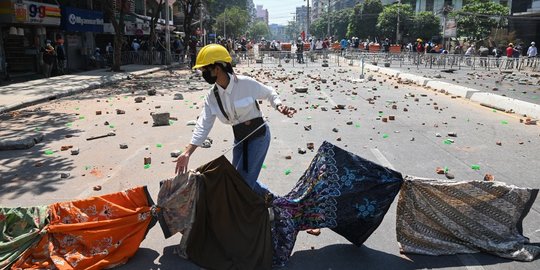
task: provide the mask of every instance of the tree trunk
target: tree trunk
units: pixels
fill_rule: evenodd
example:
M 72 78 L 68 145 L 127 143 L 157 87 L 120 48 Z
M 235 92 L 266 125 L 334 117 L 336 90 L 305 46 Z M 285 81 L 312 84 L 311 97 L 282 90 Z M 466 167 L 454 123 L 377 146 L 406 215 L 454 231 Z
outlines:
M 121 72 L 121 61 L 123 41 L 123 37 L 125 36 L 124 29 L 125 24 L 124 21 L 124 17 L 125 13 L 124 8 L 126 6 L 127 0 L 120 0 L 120 8 L 117 7 L 119 14 L 119 19 L 117 22 L 116 15 L 116 11 L 113 4 L 113 1 L 107 0 L 101 0 L 102 6 L 103 4 L 105 14 L 107 14 L 115 31 L 114 44 L 114 51 L 112 67 L 112 71 L 117 72 Z

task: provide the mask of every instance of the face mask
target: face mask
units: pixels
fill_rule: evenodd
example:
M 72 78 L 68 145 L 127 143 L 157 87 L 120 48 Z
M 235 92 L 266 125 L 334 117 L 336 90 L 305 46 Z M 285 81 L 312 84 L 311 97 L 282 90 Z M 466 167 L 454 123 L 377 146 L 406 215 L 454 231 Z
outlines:
M 215 84 L 216 80 L 217 80 L 217 76 L 212 76 L 210 70 L 205 70 L 204 72 L 203 70 L 202 76 L 207 83 L 210 84 Z

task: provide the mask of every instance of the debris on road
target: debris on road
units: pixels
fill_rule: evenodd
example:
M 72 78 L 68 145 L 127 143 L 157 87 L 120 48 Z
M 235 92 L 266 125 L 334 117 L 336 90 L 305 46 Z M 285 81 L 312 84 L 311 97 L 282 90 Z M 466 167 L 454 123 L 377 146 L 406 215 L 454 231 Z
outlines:
M 128 145 L 124 143 L 123 143 L 119 145 L 120 149 L 128 149 Z
M 144 157 L 144 165 L 148 165 L 151 164 L 151 157 Z
M 99 191 L 103 188 L 102 187 L 101 185 L 97 185 L 93 187 L 93 190 L 95 191 Z
M 87 138 L 86 140 L 88 141 L 98 139 L 109 137 L 115 136 L 117 135 L 113 132 L 109 132 L 108 134 L 104 135 L 95 136 Z
M 153 121 L 153 126 L 166 126 L 170 125 L 170 121 L 169 123 L 170 117 L 170 113 L 166 112 L 162 112 L 164 113 L 153 113 L 151 114 Z
M 61 173 L 60 176 L 62 178 L 66 178 L 70 177 L 70 173 Z
M 494 176 L 490 174 L 485 174 L 484 179 L 484 181 L 494 181 Z
M 71 150 L 71 155 L 78 155 L 80 152 L 79 148 L 75 148 Z
M 170 154 L 172 158 L 176 158 L 180 156 L 183 152 L 184 151 L 179 150 L 175 150 L 170 153 Z

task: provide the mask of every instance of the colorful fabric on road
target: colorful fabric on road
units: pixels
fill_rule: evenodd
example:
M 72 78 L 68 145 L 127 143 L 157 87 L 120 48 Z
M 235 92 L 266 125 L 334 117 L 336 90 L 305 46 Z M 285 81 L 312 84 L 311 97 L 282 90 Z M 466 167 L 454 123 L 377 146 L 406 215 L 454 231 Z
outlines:
M 529 245 L 529 239 L 523 236 L 522 222 L 529 211 L 538 193 L 538 189 L 520 188 L 499 182 L 483 181 L 472 181 L 464 182 L 407 177 L 399 197 L 398 204 L 396 228 L 398 241 L 402 252 L 430 255 L 447 255 L 465 253 L 487 252 L 502 257 L 522 261 L 531 261 L 540 254 L 540 247 L 536 245 Z
M 225 157 L 221 157 L 198 168 L 200 185 L 199 198 L 196 206 L 195 219 L 187 240 L 187 254 L 190 260 L 204 268 L 211 269 L 271 269 L 272 259 L 272 250 L 271 231 L 268 211 L 263 199 L 254 192 L 245 182 L 236 170 Z
M 21 208 L 23 207 L 13 208 L 0 208 L 0 269 L 5 269 L 18 259 L 27 249 L 40 240 L 43 233 L 45 233 L 44 228 L 48 221 L 48 206 L 37 206 L 39 207 Z
M 57 203 L 50 206 L 50 223 L 46 228 L 47 234 L 32 248 L 26 251 L 17 262 L 13 264 L 12 269 L 57 269 L 61 270 L 84 269 L 104 269 L 123 264 L 134 255 L 149 229 L 155 223 L 151 212 L 152 201 L 145 187 L 139 187 L 121 192 L 77 201 Z
M 362 245 L 381 223 L 392 202 L 399 191 L 403 180 L 400 173 L 374 163 L 344 150 L 328 142 L 324 142 L 321 146 L 308 168 L 291 192 L 282 197 L 278 197 L 273 201 L 276 219 L 272 230 L 274 243 L 274 266 L 283 266 L 291 254 L 298 231 L 317 228 L 329 228 L 341 235 L 354 244 L 358 246 Z

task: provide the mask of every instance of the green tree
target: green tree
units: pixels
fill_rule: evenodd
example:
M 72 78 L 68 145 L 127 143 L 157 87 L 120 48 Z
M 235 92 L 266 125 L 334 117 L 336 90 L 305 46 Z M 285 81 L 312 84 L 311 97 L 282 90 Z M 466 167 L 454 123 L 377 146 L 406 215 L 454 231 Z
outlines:
M 509 15 L 509 9 L 501 4 L 495 3 L 490 0 L 468 0 L 461 10 L 451 13 L 451 17 L 457 17 L 458 32 L 458 36 L 464 37 L 470 40 L 479 41 L 486 39 L 494 28 L 502 28 L 507 26 L 507 20 L 504 16 Z
M 270 31 L 268 26 L 265 22 L 261 21 L 257 21 L 256 23 L 252 24 L 249 30 L 249 37 L 253 39 L 258 40 L 263 37 L 268 38 L 270 34 Z
M 313 22 L 310 26 L 310 33 L 318 37 L 335 36 L 341 38 L 347 36 L 347 29 L 349 24 L 349 20 L 353 12 L 353 9 L 343 9 L 338 11 L 332 12 L 329 14 L 325 13 L 318 19 Z M 330 32 L 328 32 L 328 19 L 330 16 Z
M 420 12 L 415 15 L 410 23 L 409 31 L 408 36 L 414 39 L 421 38 L 424 40 L 428 40 L 435 36 L 440 35 L 441 31 L 440 19 L 431 12 L 425 12 Z
M 285 30 L 286 36 L 292 40 L 296 40 L 299 36 L 300 38 L 301 31 L 299 28 L 298 24 L 294 21 L 289 21 L 287 26 Z
M 215 27 L 217 33 L 221 33 L 222 36 L 233 37 L 237 37 L 244 34 L 247 30 L 250 19 L 249 13 L 245 9 L 235 6 L 230 8 L 226 8 L 224 12 L 217 17 Z
M 407 4 L 392 4 L 384 7 L 383 12 L 379 16 L 377 22 L 377 28 L 379 31 L 381 38 L 388 38 L 393 39 L 396 37 L 396 33 L 398 16 L 399 13 L 400 27 L 400 34 L 404 37 L 408 36 L 408 30 L 410 29 L 410 25 L 412 21 L 411 17 L 413 16 L 412 6 Z
M 347 34 L 348 37 L 359 37 L 364 38 L 377 36 L 378 34 L 376 26 L 377 24 L 377 19 L 379 15 L 383 10 L 383 6 L 381 0 L 367 0 L 363 3 L 355 6 L 348 25 Z
M 217 17 L 221 14 L 228 8 L 238 7 L 239 8 L 243 10 L 248 11 L 247 5 L 247 1 L 245 0 L 229 0 L 225 1 L 221 0 L 206 0 L 208 3 L 208 8 L 212 17 Z

